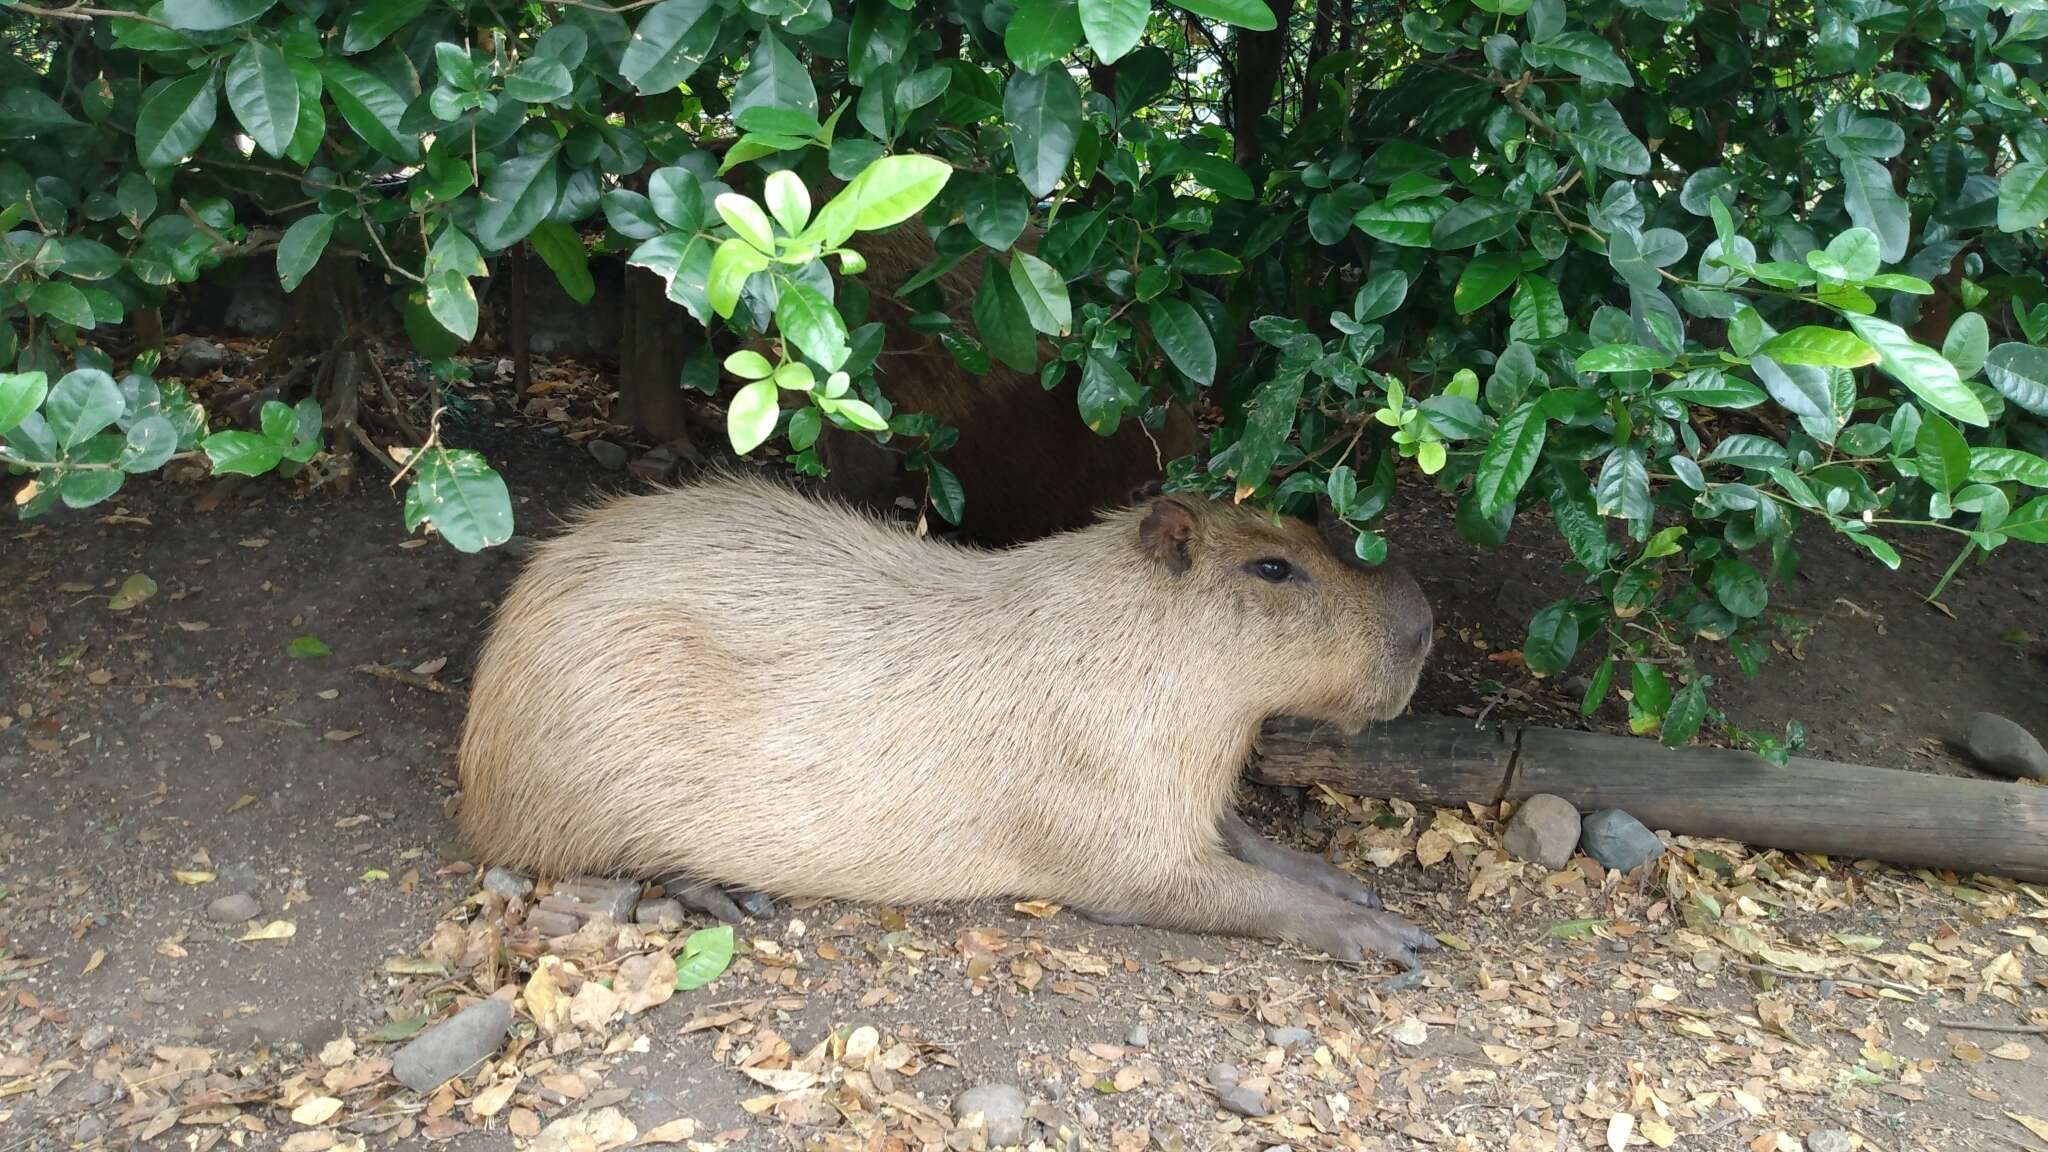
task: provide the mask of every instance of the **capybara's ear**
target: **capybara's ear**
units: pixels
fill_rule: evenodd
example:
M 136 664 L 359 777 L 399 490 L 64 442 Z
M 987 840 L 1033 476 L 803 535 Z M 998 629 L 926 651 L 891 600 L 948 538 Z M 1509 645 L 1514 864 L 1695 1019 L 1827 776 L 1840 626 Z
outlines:
M 1146 482 L 1133 490 L 1129 499 L 1133 505 L 1146 503 L 1162 495 L 1164 491 L 1164 485 L 1163 481 L 1155 479 Z
M 1174 575 L 1185 573 L 1192 564 L 1194 531 L 1196 514 L 1194 509 L 1185 499 L 1169 495 L 1156 499 L 1139 528 L 1140 543 L 1145 552 Z

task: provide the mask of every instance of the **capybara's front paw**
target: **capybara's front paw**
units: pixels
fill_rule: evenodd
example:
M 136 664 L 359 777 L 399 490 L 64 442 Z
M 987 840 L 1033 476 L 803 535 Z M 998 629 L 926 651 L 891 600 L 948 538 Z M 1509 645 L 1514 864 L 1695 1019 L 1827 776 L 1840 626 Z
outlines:
M 1440 946 L 1434 935 L 1402 918 L 1382 910 L 1355 908 L 1328 924 L 1316 946 L 1337 959 L 1354 963 L 1362 962 L 1368 955 L 1378 955 L 1393 961 L 1405 970 L 1418 970 L 1422 964 L 1417 954 L 1436 950 Z

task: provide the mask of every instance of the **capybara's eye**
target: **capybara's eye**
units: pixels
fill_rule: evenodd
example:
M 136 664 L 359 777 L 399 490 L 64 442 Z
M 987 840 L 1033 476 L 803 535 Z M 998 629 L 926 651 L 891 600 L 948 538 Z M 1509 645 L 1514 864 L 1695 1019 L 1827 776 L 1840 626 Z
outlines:
M 1263 558 L 1253 562 L 1251 567 L 1255 574 L 1265 580 L 1276 583 L 1285 581 L 1293 572 L 1292 566 L 1285 560 L 1277 558 Z

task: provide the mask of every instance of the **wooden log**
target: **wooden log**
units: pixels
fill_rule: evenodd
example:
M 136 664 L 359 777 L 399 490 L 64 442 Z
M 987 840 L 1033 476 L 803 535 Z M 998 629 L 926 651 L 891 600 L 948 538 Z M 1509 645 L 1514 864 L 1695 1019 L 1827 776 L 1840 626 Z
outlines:
M 1682 834 L 1728 839 L 1763 847 L 1999 875 L 2032 882 L 2048 882 L 2048 790 L 2028 785 L 1941 776 L 1801 758 L 1779 768 L 1746 751 L 1709 748 L 1667 749 L 1648 740 L 1581 732 L 1530 728 L 1523 731 L 1508 795 L 1513 800 L 1548 791 L 1587 811 L 1620 807 L 1650 827 Z
M 1291 718 L 1279 718 L 1266 723 L 1255 743 L 1252 777 L 1266 783 L 1301 787 L 1323 782 L 1351 793 L 1403 799 L 1435 805 L 1490 804 L 1498 802 L 1506 788 L 1513 755 L 1513 730 L 1498 726 L 1480 726 L 1469 720 L 1451 717 L 1413 717 L 1370 726 L 1351 738 L 1331 727 Z
M 2048 789 L 2022 784 L 1950 777 L 1799 758 L 1779 768 L 1746 751 L 1708 748 L 1667 749 L 1651 740 L 1563 730 L 1476 725 L 1470 720 L 1442 717 L 1406 717 L 1347 737 L 1334 729 L 1286 717 L 1268 722 L 1256 742 L 1250 775 L 1261 782 L 1292 786 L 1323 784 L 1356 795 L 1399 798 L 1430 805 L 1488 804 L 1543 793 L 1557 794 L 1585 812 L 1618 807 L 1655 829 L 1785 850 L 1998 875 L 2048 884 Z

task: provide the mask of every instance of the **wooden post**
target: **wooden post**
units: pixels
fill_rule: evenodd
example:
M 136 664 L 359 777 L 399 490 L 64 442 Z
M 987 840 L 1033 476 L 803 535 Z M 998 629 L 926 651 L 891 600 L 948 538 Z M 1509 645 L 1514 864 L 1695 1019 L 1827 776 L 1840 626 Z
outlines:
M 1533 728 L 1524 730 L 1508 797 L 1517 799 L 1545 791 L 1565 797 L 1584 811 L 1620 807 L 1650 827 L 1780 849 L 2000 875 L 2033 882 L 2048 882 L 2048 790 L 2023 784 L 1951 777 L 1800 758 L 1780 768 L 1741 750 L 1708 748 L 1667 749 L 1648 740 Z
M 1439 805 L 1488 804 L 1545 793 L 1561 796 L 1584 812 L 1618 807 L 1653 828 L 1685 835 L 1730 839 L 1761 847 L 2005 876 L 2028 882 L 2048 882 L 2048 789 L 2022 784 L 1950 777 L 1799 758 L 1779 768 L 1746 751 L 1709 748 L 1668 749 L 1649 740 L 1565 730 L 1477 726 L 1470 720 L 1416 716 L 1369 728 L 1355 737 L 1288 718 L 1267 723 L 1256 744 L 1251 775 L 1262 782 L 1295 786 L 1322 783 L 1349 793 Z

